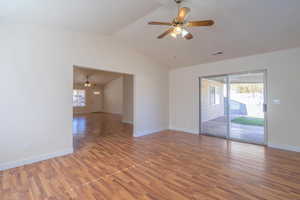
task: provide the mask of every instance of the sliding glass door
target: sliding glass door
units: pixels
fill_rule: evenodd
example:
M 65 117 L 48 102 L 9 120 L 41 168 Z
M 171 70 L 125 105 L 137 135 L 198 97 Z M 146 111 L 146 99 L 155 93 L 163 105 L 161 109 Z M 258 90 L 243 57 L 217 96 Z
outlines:
M 202 121 L 201 132 L 205 134 L 226 138 L 227 138 L 228 134 L 228 117 L 226 113 L 227 106 L 227 93 L 228 87 L 227 89 L 228 76 L 215 76 L 213 77 L 209 77 L 201 79 L 201 119 Z
M 204 134 L 253 143 L 261 144 L 265 144 L 265 110 L 266 112 L 265 95 L 266 91 L 265 84 L 265 72 L 263 71 L 239 74 L 232 74 L 220 76 L 216 76 L 204 77 L 200 79 L 201 91 L 201 97 L 200 101 L 201 105 L 201 112 L 200 120 L 201 118 L 200 132 Z

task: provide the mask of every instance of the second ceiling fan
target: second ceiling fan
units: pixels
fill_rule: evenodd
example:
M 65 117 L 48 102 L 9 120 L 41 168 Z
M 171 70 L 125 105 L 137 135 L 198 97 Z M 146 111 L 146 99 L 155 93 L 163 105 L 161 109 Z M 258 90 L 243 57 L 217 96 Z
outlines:
M 180 7 L 180 3 L 184 0 L 175 0 L 175 1 L 178 5 L 178 16 L 174 18 L 172 22 L 160 22 L 152 21 L 147 24 L 152 25 L 158 25 L 171 26 L 169 29 L 162 34 L 158 36 L 158 39 L 161 39 L 170 34 L 172 37 L 176 38 L 181 35 L 185 39 L 189 40 L 193 39 L 193 35 L 184 28 L 189 27 L 196 27 L 207 26 L 211 26 L 215 23 L 214 22 L 213 20 L 193 21 L 186 21 L 186 18 L 191 9 L 186 7 Z

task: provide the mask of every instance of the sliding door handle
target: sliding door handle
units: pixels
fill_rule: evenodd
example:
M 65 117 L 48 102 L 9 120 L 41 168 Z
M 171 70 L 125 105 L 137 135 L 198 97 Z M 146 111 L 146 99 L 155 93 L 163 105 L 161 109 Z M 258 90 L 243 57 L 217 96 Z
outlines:
M 267 112 L 267 104 L 263 104 L 263 112 Z

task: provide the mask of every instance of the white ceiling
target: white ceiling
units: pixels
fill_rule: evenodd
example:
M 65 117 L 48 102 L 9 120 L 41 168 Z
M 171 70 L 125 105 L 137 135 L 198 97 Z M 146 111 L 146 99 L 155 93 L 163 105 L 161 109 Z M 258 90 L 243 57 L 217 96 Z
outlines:
M 103 34 L 111 34 L 123 28 L 134 21 L 144 16 L 151 11 L 159 7 L 160 5 L 157 1 L 147 0 L 142 1 L 140 0 L 0 0 L 0 16 L 4 22 L 19 23 L 41 24 L 44 25 L 54 25 L 78 31 L 86 31 L 97 32 Z
M 83 84 L 86 82 L 87 78 L 88 75 L 89 77 L 89 82 L 93 83 L 91 84 L 104 85 L 115 79 L 119 78 L 123 76 L 123 74 L 119 73 L 105 71 L 92 69 L 79 67 L 75 66 L 77 67 L 74 67 L 74 83 L 77 84 Z
M 0 21 L 7 23 L 22 23 L 54 25 L 73 30 L 96 32 L 120 38 L 144 54 L 156 60 L 169 67 L 180 67 L 261 53 L 300 46 L 300 25 L 300 0 L 186 0 L 184 4 L 192 9 L 189 20 L 200 20 L 213 19 L 216 23 L 214 27 L 193 28 L 189 30 L 196 36 L 190 41 L 168 37 L 162 40 L 155 39 L 167 27 L 146 25 L 148 21 L 171 21 L 177 13 L 176 6 L 172 0 L 25 0 L 1 0 L 0 5 Z M 223 55 L 216 56 L 210 55 L 218 51 L 224 51 Z

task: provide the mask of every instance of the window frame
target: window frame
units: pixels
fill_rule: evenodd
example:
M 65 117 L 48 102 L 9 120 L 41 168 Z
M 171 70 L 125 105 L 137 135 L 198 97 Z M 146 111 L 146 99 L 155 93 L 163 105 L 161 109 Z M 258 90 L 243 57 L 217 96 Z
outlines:
M 221 95 L 219 94 L 219 90 L 220 91 L 218 86 L 209 86 L 209 101 L 210 105 L 220 105 L 221 103 Z

